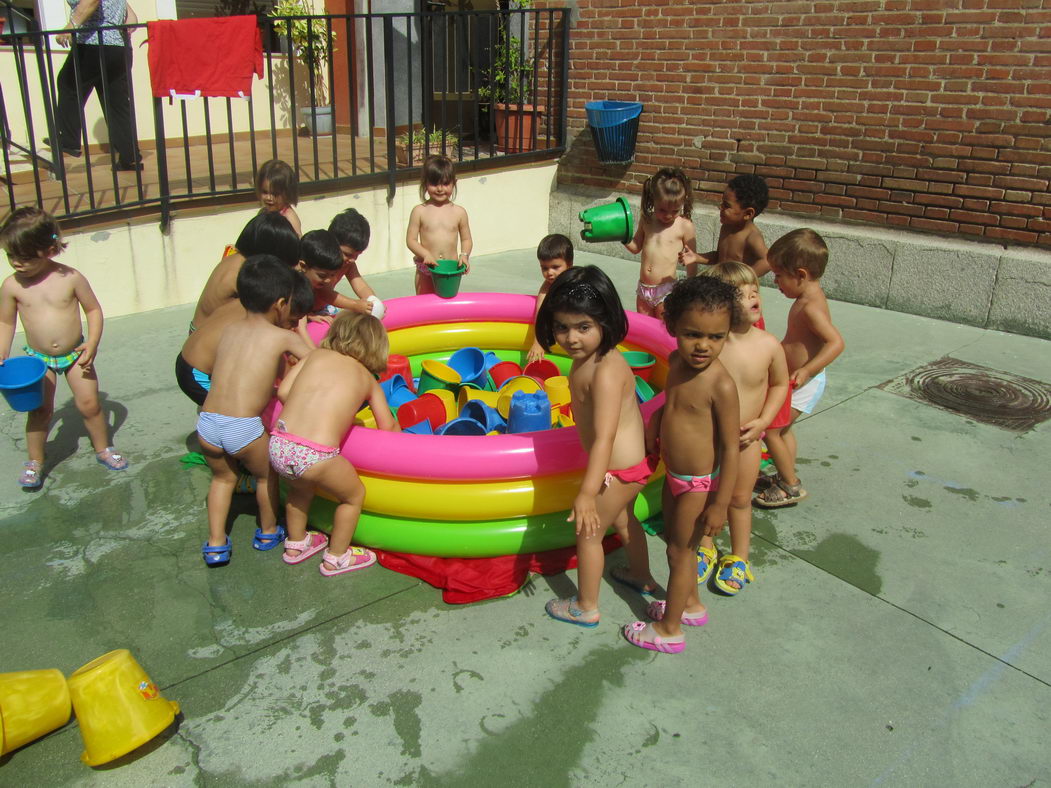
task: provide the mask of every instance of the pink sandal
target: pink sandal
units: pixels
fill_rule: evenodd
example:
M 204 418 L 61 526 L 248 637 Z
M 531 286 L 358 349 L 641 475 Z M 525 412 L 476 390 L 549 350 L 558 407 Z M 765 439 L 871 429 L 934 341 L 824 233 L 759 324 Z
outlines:
M 375 563 L 377 559 L 376 554 L 366 548 L 351 546 L 342 556 L 336 556 L 326 550 L 319 568 L 320 573 L 324 576 L 329 577 L 368 567 Z M 335 569 L 327 569 L 325 563 L 331 564 Z
M 625 638 L 633 645 L 642 648 L 663 653 L 681 653 L 685 648 L 685 636 L 681 635 L 673 638 L 666 638 L 657 634 L 652 625 L 641 621 L 636 621 L 624 626 L 622 631 Z
M 691 614 L 684 610 L 681 617 L 681 624 L 689 626 L 702 626 L 708 623 L 708 610 L 698 614 Z M 655 600 L 648 605 L 646 609 L 647 616 L 653 620 L 658 621 L 663 620 L 665 612 L 666 604 L 666 600 Z
M 328 543 L 328 537 L 321 533 L 309 530 L 303 540 L 295 541 L 286 538 L 284 542 L 284 551 L 281 558 L 286 564 L 294 565 L 303 562 L 327 547 Z M 299 554 L 291 556 L 286 552 L 290 550 L 300 550 Z

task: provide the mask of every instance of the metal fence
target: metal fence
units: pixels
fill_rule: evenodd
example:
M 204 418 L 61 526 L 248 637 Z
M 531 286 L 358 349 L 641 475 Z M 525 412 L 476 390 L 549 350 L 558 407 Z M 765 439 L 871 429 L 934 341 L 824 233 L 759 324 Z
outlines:
M 296 170 L 303 193 L 385 184 L 391 197 L 406 173 L 419 171 L 421 157 L 437 152 L 452 158 L 463 171 L 561 155 L 565 145 L 569 46 L 567 9 L 363 14 L 257 18 L 265 46 L 263 79 L 247 98 L 152 99 L 151 123 L 136 122 L 134 89 L 130 93 L 132 134 L 143 154 L 144 168 L 121 171 L 115 146 L 91 142 L 81 104 L 79 157 L 63 156 L 58 135 L 59 74 L 65 61 L 98 57 L 101 70 L 104 47 L 74 42 L 68 51 L 57 44 L 61 31 L 41 31 L 6 0 L 0 1 L 7 22 L 0 57 L 9 57 L 17 80 L 5 77 L 0 87 L 0 135 L 8 207 L 37 203 L 60 218 L 81 219 L 137 210 L 158 212 L 165 228 L 175 207 L 254 193 L 254 173 L 266 159 L 282 158 Z M 95 92 L 108 120 L 119 97 L 104 81 Z M 127 42 L 132 31 L 148 25 L 101 27 L 93 36 L 116 30 Z M 131 57 L 145 57 L 146 47 L 135 47 L 124 60 L 129 86 L 133 78 Z M 75 75 L 79 91 L 91 85 L 84 66 Z

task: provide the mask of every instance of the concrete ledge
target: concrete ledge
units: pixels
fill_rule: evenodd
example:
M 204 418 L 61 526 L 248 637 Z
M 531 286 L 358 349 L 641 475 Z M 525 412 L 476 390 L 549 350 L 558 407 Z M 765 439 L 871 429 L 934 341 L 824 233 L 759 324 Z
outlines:
M 830 248 L 830 262 L 823 281 L 827 294 L 834 299 L 966 324 L 1051 339 L 1051 253 L 887 229 L 838 224 L 771 213 L 762 215 L 756 222 L 769 245 L 785 233 L 801 227 L 811 227 L 823 236 Z M 579 211 L 621 196 L 594 189 L 561 185 L 551 194 L 549 231 L 565 233 L 578 247 L 591 252 L 624 259 L 638 260 L 617 243 L 587 244 L 580 240 Z M 707 206 L 694 206 L 693 215 L 700 252 L 714 248 L 718 232 L 718 212 Z M 638 215 L 640 203 L 638 195 L 629 195 L 629 201 Z M 772 277 L 767 276 L 762 284 L 772 286 Z

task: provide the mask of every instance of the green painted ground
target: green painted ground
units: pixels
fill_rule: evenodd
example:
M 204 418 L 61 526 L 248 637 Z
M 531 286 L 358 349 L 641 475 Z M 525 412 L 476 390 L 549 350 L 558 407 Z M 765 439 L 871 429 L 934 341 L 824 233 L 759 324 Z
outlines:
M 736 599 L 710 598 L 711 624 L 690 635 L 684 656 L 649 655 L 624 644 L 617 626 L 642 614 L 643 601 L 615 584 L 603 588 L 603 623 L 594 631 L 578 630 L 545 617 L 543 602 L 573 590 L 573 574 L 536 579 L 516 597 L 465 607 L 446 607 L 431 587 L 379 567 L 333 580 L 250 548 L 254 520 L 246 511 L 233 526 L 234 561 L 224 569 L 208 570 L 200 559 L 207 472 L 179 464 L 194 426 L 194 408 L 175 386 L 172 367 L 192 310 L 179 308 L 108 321 L 98 367 L 118 445 L 133 461 L 128 473 L 109 473 L 96 464 L 67 390 L 62 391 L 44 491 L 26 494 L 16 485 L 24 447 L 22 417 L 0 413 L 0 438 L 7 461 L 0 483 L 0 528 L 6 548 L 0 556 L 0 671 L 56 667 L 68 673 L 110 649 L 128 647 L 184 717 L 176 730 L 110 767 L 92 770 L 79 762 L 82 741 L 75 723 L 0 760 L 0 785 L 457 785 L 632 785 L 707 784 L 1024 786 L 1051 781 L 1047 743 L 1051 705 L 1051 548 L 1047 486 L 1048 424 L 1020 436 L 888 394 L 876 385 L 943 355 L 1051 382 L 1049 343 L 847 304 L 833 305 L 849 349 L 833 368 L 822 409 L 802 424 L 800 473 L 811 497 L 797 507 L 756 515 L 753 558 L 758 581 Z M 534 292 L 539 283 L 532 250 L 478 258 L 464 289 Z M 632 305 L 636 267 L 582 253 L 578 262 L 600 262 Z M 411 293 L 411 271 L 369 277 L 382 298 Z M 764 290 L 768 323 L 780 334 L 788 303 L 777 291 Z M 661 578 L 662 544 L 651 537 L 650 552 Z

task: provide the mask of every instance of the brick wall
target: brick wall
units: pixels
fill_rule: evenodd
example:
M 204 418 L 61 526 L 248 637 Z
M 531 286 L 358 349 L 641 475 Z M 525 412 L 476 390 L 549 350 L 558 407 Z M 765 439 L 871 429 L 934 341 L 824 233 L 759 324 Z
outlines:
M 682 2 L 678 0 L 578 0 L 571 38 L 568 151 L 560 168 L 560 182 L 635 193 L 658 166 L 680 165 L 692 176 L 699 202 L 715 202 L 732 174 L 755 172 L 765 177 L 771 189 L 771 209 L 793 214 L 1051 247 L 1051 0 L 837 0 L 825 2 Z M 584 103 L 596 99 L 636 100 L 645 103 L 634 164 L 627 168 L 599 165 L 585 122 Z M 538 7 L 563 4 L 539 0 Z

